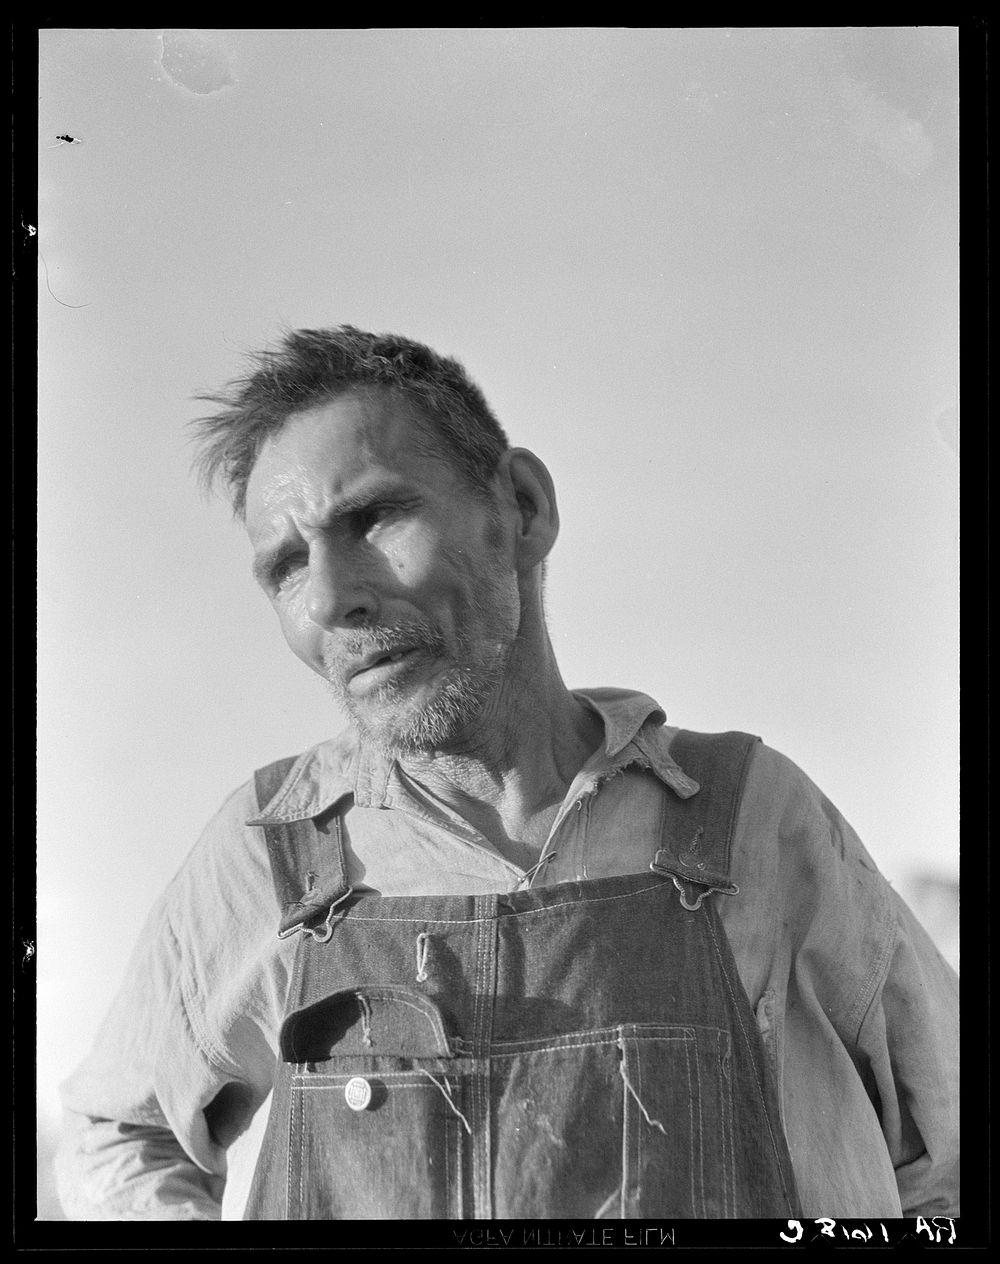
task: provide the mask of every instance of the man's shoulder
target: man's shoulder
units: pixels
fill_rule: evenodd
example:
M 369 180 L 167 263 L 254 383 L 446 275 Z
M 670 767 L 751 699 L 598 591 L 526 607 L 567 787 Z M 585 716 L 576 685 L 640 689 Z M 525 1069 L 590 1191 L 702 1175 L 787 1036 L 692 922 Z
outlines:
M 267 803 L 259 802 L 255 777 L 251 776 L 230 793 L 207 823 L 165 892 L 169 908 L 183 910 L 200 901 L 205 891 L 222 892 L 234 906 L 270 898 L 271 880 L 266 830 L 260 827 L 272 820 L 278 824 L 318 816 L 329 802 L 336 801 L 351 785 L 354 743 L 349 732 L 314 745 L 289 760 L 271 761 L 288 769 L 277 790 Z
M 805 772 L 791 759 L 753 733 L 737 728 L 725 730 L 708 729 L 698 725 L 667 723 L 665 709 L 651 695 L 629 688 L 603 686 L 573 690 L 574 694 L 599 713 L 605 726 L 608 751 L 613 754 L 630 742 L 664 769 L 672 766 L 690 777 L 694 776 L 694 762 L 698 754 L 707 755 L 711 763 L 713 746 L 719 758 L 724 758 L 727 749 L 737 758 L 746 758 L 746 784 L 767 795 L 774 802 L 791 798 L 823 797 Z
M 885 883 L 876 863 L 845 816 L 817 783 L 790 757 L 763 742 L 757 742 L 745 780 L 735 841 L 736 851 L 752 856 L 752 865 L 759 864 L 764 853 L 772 852 L 777 863 L 791 865 L 804 891 L 811 880 L 826 883 L 829 889 L 847 872 L 856 882 L 860 877 L 880 906 L 884 904 Z
M 252 803 L 252 809 L 245 820 L 248 825 L 283 823 L 319 815 L 354 789 L 359 751 L 358 739 L 353 729 L 346 729 L 335 736 L 314 745 L 296 755 L 272 761 L 260 767 L 243 787 L 241 803 Z
M 717 744 L 722 748 L 729 747 L 746 760 L 746 782 L 758 788 L 767 787 L 772 796 L 820 795 L 820 791 L 802 768 L 780 750 L 770 745 L 755 733 L 743 729 L 721 730 L 694 729 L 687 725 L 661 724 L 647 727 L 646 733 L 677 761 L 679 767 L 684 768 L 685 751 L 696 747 Z
M 713 760 L 742 762 L 742 775 L 732 781 L 740 786 L 741 824 L 752 823 L 754 834 L 776 839 L 790 833 L 798 838 L 819 836 L 831 828 L 841 831 L 846 824 L 838 810 L 816 783 L 793 759 L 755 734 L 742 730 L 706 731 L 662 723 L 647 725 L 643 732 L 644 740 L 696 783 L 704 784 L 713 767 L 721 766 Z M 714 745 L 716 752 L 714 757 L 708 752 Z
M 272 760 L 262 765 L 226 797 L 204 831 L 204 838 L 239 835 L 262 839 L 263 833 L 257 826 L 270 823 L 280 823 L 316 816 L 353 788 L 357 754 L 357 739 L 350 729 L 309 747 L 298 754 Z

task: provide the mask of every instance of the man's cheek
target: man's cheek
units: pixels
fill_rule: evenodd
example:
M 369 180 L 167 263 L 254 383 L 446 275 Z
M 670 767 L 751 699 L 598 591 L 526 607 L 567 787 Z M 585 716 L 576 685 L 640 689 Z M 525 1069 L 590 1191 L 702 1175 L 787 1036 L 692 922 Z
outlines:
M 327 674 L 322 653 L 322 632 L 304 612 L 297 615 L 291 612 L 285 612 L 280 618 L 281 628 L 286 642 L 295 655 L 309 667 L 325 678 Z
M 453 551 L 440 539 L 439 534 L 425 524 L 415 524 L 404 536 L 396 537 L 385 545 L 382 551 L 385 567 L 381 573 L 384 580 L 391 574 L 392 581 L 408 589 L 420 587 L 441 577 L 441 572 L 454 564 Z

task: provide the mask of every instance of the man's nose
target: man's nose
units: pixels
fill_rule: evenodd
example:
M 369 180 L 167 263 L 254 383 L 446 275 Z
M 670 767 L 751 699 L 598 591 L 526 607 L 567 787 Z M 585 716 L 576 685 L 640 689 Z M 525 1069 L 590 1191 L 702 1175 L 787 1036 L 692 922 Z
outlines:
M 378 614 L 377 600 L 358 560 L 337 550 L 322 546 L 311 551 L 306 606 L 307 612 L 314 623 L 328 630 L 372 621 Z

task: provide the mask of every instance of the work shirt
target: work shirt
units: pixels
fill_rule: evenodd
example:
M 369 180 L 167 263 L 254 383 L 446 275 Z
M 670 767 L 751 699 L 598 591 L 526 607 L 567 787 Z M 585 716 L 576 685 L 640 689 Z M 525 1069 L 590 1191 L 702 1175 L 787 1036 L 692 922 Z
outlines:
M 349 881 L 356 890 L 392 895 L 480 894 L 645 871 L 656 846 L 663 795 L 691 796 L 699 787 L 670 756 L 673 729 L 653 699 L 620 689 L 576 692 L 604 721 L 604 741 L 570 785 L 533 873 L 514 864 L 453 809 L 383 756 L 362 748 L 349 732 L 302 755 L 274 799 L 260 810 L 249 782 L 227 800 L 157 904 L 133 954 L 125 981 L 88 1058 L 62 1088 L 68 1122 L 57 1161 L 60 1196 L 71 1219 L 238 1219 L 242 1215 L 273 1077 L 296 940 L 276 938 L 278 909 L 260 824 L 310 818 L 340 804 Z M 749 771 L 734 836 L 731 873 L 739 894 L 714 896 L 777 1081 L 784 1125 L 804 1216 L 841 1218 L 958 1213 L 957 979 L 836 809 L 789 759 L 758 743 Z

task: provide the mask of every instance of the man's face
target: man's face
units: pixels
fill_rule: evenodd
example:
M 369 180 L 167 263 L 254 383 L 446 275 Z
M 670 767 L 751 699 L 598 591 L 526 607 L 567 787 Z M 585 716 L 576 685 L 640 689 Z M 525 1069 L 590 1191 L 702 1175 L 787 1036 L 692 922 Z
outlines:
M 399 752 L 453 748 L 498 691 L 521 618 L 518 586 L 499 513 L 475 495 L 451 465 L 428 454 L 408 403 L 389 391 L 339 397 L 294 414 L 261 451 L 247 487 L 246 526 L 255 552 L 254 572 L 276 608 L 286 640 L 297 656 L 323 677 L 363 735 L 385 750 Z

